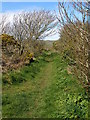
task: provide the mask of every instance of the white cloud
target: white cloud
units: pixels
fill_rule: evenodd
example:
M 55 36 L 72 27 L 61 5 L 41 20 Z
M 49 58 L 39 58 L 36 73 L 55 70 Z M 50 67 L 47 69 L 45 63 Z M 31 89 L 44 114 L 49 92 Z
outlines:
M 13 21 L 13 16 L 16 14 L 23 12 L 24 10 L 17 10 L 15 11 L 9 11 L 2 13 L 0 13 L 0 19 L 1 21 L 2 19 L 1 15 L 2 17 L 2 15 L 6 15 L 7 17 L 7 21 L 12 23 Z M 57 40 L 59 39 L 59 35 L 58 32 L 55 34 L 53 34 L 47 37 L 46 36 L 44 40 L 54 40 L 52 41 Z M 32 7 L 26 10 L 25 11 L 38 10 L 42 9 L 41 8 L 34 6 L 32 6 Z M 58 31 L 56 26 L 55 30 Z M 30 10 L 30 9 L 31 9 L 32 10 Z
M 0 13 L 0 21 L 2 21 L 2 17 L 4 14 L 7 18 L 7 22 L 11 22 L 12 24 L 13 19 L 13 15 L 16 13 L 10 12 L 12 13 L 8 12 L 6 13 Z
M 12 22 L 13 21 L 13 17 L 14 15 L 23 12 L 23 11 L 33 11 L 33 10 L 40 10 L 43 9 L 42 7 L 32 6 L 28 8 L 25 8 L 25 9 L 20 9 L 20 10 L 18 9 L 18 10 L 13 10 L 11 11 L 11 10 L 3 12 L 0 13 L 0 16 L 4 14 L 8 17 L 8 20 Z M 1 17 L 0 17 L 1 18 Z
M 52 35 L 45 38 L 44 40 L 51 40 L 55 41 L 59 39 L 59 33 L 54 34 L 56 35 Z

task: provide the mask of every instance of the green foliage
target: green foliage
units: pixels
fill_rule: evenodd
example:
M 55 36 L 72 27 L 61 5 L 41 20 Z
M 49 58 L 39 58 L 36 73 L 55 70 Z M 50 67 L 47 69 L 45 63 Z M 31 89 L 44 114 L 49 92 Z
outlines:
M 13 73 L 9 76 L 11 77 L 11 81 L 12 85 L 14 83 L 20 83 L 24 81 L 26 81 L 26 80 L 22 73 Z
M 66 59 L 68 63 L 68 64 L 73 66 L 73 75 L 74 73 L 77 77 L 77 78 L 86 89 L 87 89 L 89 88 L 85 87 L 89 85 L 89 81 L 88 70 L 89 70 L 88 55 L 89 45 L 87 41 L 88 39 L 88 37 L 86 33 L 84 35 L 82 31 L 81 33 L 82 26 L 83 27 L 83 31 L 88 33 L 87 28 L 87 23 L 83 24 L 82 23 L 78 21 L 78 22 L 71 23 L 71 22 L 64 25 L 62 29 L 60 31 L 60 40 L 54 43 L 54 48 L 58 50 L 60 54 L 62 54 L 65 60 Z M 80 26 L 78 28 L 78 30 L 76 26 Z
M 74 57 L 72 53 L 72 50 L 65 50 L 63 54 L 64 61 L 65 59 L 67 61 L 69 65 L 76 65 L 76 63 Z
M 24 64 L 29 64 L 33 61 L 34 55 L 34 53 L 30 51 L 29 46 L 28 49 L 25 49 L 25 44 L 26 46 L 25 42 L 23 47 L 19 42 L 20 41 L 15 40 L 14 37 L 7 34 L 2 34 L 3 35 L 0 35 L 1 40 L 2 38 L 2 63 L 3 73 L 6 73 L 10 70 L 14 70 L 20 68 L 20 67 L 26 65 Z M 3 78 L 3 82 L 6 83 L 10 83 L 10 78 L 4 77 Z M 12 81 L 16 80 L 14 81 L 18 81 L 17 78 L 12 76 L 12 79 L 15 79 L 13 80 Z M 21 79 L 21 81 L 23 81 L 21 77 L 19 76 Z
M 39 59 L 37 60 L 32 63 L 28 63 L 28 65 L 23 67 L 18 70 L 8 71 L 8 74 L 3 74 L 2 80 L 4 85 L 5 84 L 8 83 L 9 84 L 22 83 L 20 82 L 26 81 L 31 78 L 31 79 L 35 77 L 36 74 L 40 72 L 40 68 L 47 62 L 46 57 L 47 59 L 47 55 L 45 53 L 41 58 L 37 58 Z M 33 54 L 28 54 L 30 55 L 28 59 L 32 59 L 31 58 Z
M 51 53 L 45 52 L 44 51 L 43 56 L 39 57 L 38 60 L 34 62 L 30 65 L 24 67 L 19 71 L 20 75 L 22 74 L 26 81 L 27 82 L 22 82 L 21 84 L 5 85 L 3 85 L 3 98 L 2 102 L 3 106 L 2 109 L 3 117 L 12 118 L 10 117 L 19 118 L 45 118 L 53 118 L 68 119 L 72 118 L 73 119 L 87 119 L 88 117 L 88 96 L 84 89 L 82 88 L 81 84 L 77 81 L 76 77 L 70 74 L 69 76 L 66 69 L 68 65 L 68 63 L 63 60 L 60 56 L 54 53 L 49 54 Z M 17 78 L 16 76 L 18 76 L 18 72 L 10 72 L 10 76 L 14 75 Z M 49 58 L 50 62 L 47 62 Z
M 7 74 L 3 74 L 2 77 L 2 81 L 4 84 L 8 84 L 6 83 L 11 84 L 10 76 Z

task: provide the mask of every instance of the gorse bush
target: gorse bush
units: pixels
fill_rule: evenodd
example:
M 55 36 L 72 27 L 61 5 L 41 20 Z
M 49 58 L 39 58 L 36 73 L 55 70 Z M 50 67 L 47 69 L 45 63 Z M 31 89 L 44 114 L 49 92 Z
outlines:
M 20 46 L 21 48 L 20 42 L 14 39 L 14 37 L 6 34 L 2 34 L 0 37 L 2 40 L 2 65 L 3 73 L 5 73 L 10 70 L 16 69 L 20 67 L 21 67 L 26 64 L 30 64 L 33 60 L 36 60 L 32 58 L 34 58 L 34 53 L 29 50 L 29 48 L 24 50 L 24 49 L 23 47 L 24 53 L 23 51 L 21 56 L 20 53 Z M 25 45 L 24 46 L 25 48 Z
M 2 79 L 3 84 L 15 84 L 22 83 L 22 82 L 34 79 L 36 74 L 38 74 L 40 71 L 41 67 L 45 65 L 46 62 L 47 64 L 49 56 L 45 53 L 40 57 L 38 58 L 33 62 L 31 62 L 21 68 L 20 68 L 17 70 L 8 71 L 8 73 L 7 74 L 3 74 Z M 34 54 L 30 54 L 30 58 L 32 55 Z

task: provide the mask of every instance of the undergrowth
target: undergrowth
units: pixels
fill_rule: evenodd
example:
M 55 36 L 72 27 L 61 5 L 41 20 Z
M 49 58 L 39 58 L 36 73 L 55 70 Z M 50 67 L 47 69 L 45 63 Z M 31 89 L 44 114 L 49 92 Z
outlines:
M 11 118 L 53 118 L 68 119 L 72 118 L 73 120 L 75 119 L 79 119 L 84 120 L 88 119 L 88 96 L 85 90 L 82 86 L 78 81 L 76 77 L 72 74 L 68 74 L 67 69 L 68 63 L 64 61 L 60 55 L 48 53 L 43 53 L 43 55 L 36 60 L 38 61 L 36 61 L 31 64 L 27 66 L 25 66 L 17 72 L 18 71 L 13 71 L 9 73 L 9 76 L 12 81 L 12 85 L 6 86 L 8 85 L 3 84 L 3 95 L 2 102 L 3 108 L 2 106 L 3 115 L 3 119 L 4 117 Z

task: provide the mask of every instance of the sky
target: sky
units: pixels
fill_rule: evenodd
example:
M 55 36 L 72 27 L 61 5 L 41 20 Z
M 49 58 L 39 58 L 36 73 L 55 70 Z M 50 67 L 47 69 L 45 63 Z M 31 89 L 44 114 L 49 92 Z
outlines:
M 38 10 L 43 9 L 47 10 L 56 11 L 58 10 L 58 3 L 56 2 L 2 2 L 2 13 L 8 14 L 10 18 L 8 19 L 12 21 L 12 17 L 14 13 L 17 13 L 21 11 L 27 11 Z M 59 39 L 59 35 L 57 30 L 56 29 L 57 33 L 51 36 L 46 37 L 45 40 L 55 40 Z
M 9 20 L 12 21 L 13 15 L 21 11 L 26 11 L 39 10 L 43 9 L 47 10 L 56 11 L 57 15 L 58 13 L 58 2 L 2 2 L 2 8 L 1 12 L 4 14 L 7 14 L 9 16 Z M 45 40 L 55 40 L 59 39 L 58 29 L 56 29 L 56 32 L 58 32 L 54 35 L 46 37 Z M 74 11 L 78 18 L 79 19 L 81 19 L 82 16 L 78 13 L 75 11 Z M 69 11 L 70 14 L 72 8 L 73 11 L 73 7 L 70 6 Z M 66 5 L 70 4 L 69 3 L 68 1 Z
M 57 2 L 2 2 L 2 12 L 13 11 L 22 10 L 26 10 L 37 9 L 41 9 L 52 10 L 56 10 L 57 8 Z

